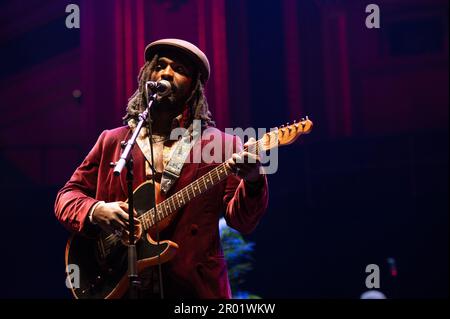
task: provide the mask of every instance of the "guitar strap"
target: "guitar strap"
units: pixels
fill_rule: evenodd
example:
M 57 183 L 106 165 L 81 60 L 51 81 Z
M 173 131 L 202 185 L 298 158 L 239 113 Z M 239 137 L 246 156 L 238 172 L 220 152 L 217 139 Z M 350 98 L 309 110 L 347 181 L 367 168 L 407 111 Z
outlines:
M 162 174 L 161 183 L 161 191 L 166 194 L 175 183 L 179 176 L 186 159 L 190 152 L 193 146 L 199 137 L 201 130 L 196 127 L 192 125 L 185 131 L 177 145 L 175 150 L 172 154 L 171 158 L 169 162 L 165 168 Z M 198 124 L 199 121 L 194 121 L 194 125 Z

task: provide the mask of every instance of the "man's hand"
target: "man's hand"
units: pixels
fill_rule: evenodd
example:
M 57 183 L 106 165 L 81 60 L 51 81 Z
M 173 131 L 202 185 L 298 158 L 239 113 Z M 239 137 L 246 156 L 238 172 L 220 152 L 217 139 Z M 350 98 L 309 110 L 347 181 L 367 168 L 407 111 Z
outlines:
M 237 175 L 241 177 L 246 181 L 251 182 L 256 182 L 261 180 L 262 176 L 260 173 L 261 164 L 259 155 L 256 155 L 254 151 L 249 152 L 245 151 L 240 154 L 234 153 L 231 158 L 226 162 L 228 167 Z M 244 146 L 249 148 L 249 150 L 255 150 L 254 145 L 256 141 L 254 138 L 250 138 Z
M 92 215 L 93 221 L 101 227 L 104 231 L 112 233 L 128 234 L 129 222 L 128 207 L 128 203 L 123 202 L 119 201 L 120 202 L 101 203 L 96 207 Z M 138 226 L 140 223 L 138 219 L 134 217 L 135 226 Z M 137 216 L 136 212 L 134 212 L 134 216 Z

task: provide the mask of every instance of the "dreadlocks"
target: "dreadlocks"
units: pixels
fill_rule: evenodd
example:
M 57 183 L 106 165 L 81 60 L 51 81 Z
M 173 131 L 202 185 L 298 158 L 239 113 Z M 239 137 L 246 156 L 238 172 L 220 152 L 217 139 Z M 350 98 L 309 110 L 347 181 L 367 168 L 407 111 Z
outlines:
M 128 101 L 126 109 L 127 114 L 123 117 L 123 121 L 126 123 L 131 119 L 137 120 L 139 114 L 144 111 L 147 106 L 147 99 L 145 87 L 145 83 L 149 78 L 151 73 L 154 69 L 158 60 L 158 55 L 155 55 L 151 61 L 147 61 L 142 67 L 138 75 L 138 89 L 133 94 Z M 204 87 L 200 79 L 200 73 L 197 72 L 197 74 L 194 87 L 189 97 L 186 102 L 189 110 L 189 118 L 185 125 L 190 125 L 194 119 L 202 120 L 202 127 L 215 126 L 215 123 L 212 119 L 212 115 L 209 110 L 207 100 L 204 91 Z

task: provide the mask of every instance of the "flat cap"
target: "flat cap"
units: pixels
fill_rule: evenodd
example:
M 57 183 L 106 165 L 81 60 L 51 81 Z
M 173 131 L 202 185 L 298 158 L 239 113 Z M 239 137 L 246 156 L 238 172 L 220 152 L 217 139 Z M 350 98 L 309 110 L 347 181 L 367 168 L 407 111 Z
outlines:
M 177 51 L 183 54 L 189 58 L 193 63 L 196 67 L 200 74 L 200 81 L 204 84 L 208 81 L 210 74 L 210 65 L 208 60 L 206 56 L 198 47 L 191 43 L 187 41 L 179 39 L 167 38 L 169 39 L 161 39 L 153 42 L 147 45 L 145 49 L 145 61 L 151 61 L 155 55 L 160 51 L 167 49 L 172 49 Z

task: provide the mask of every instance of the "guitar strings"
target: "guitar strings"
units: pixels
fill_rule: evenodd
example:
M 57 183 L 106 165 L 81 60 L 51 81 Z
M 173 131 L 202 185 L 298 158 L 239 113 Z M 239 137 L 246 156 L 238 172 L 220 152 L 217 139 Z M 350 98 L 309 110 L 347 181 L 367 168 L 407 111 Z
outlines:
M 155 218 L 155 214 L 154 210 L 156 209 L 158 217 L 160 214 L 158 208 L 162 206 L 168 199 L 166 200 L 160 203 L 153 208 L 139 216 L 138 218 L 143 225 L 148 225 L 147 229 L 153 226 L 154 224 L 148 215 L 153 215 L 153 221 Z M 108 249 L 121 240 L 120 237 L 113 233 L 109 235 L 103 239 L 103 244 L 105 248 Z M 262 138 L 255 143 L 248 145 L 244 146 L 243 150 L 238 154 L 240 155 L 244 152 L 248 151 L 249 147 L 257 145 L 255 152 L 257 155 L 261 146 L 265 143 L 264 138 Z M 269 141 L 268 150 L 278 145 L 278 141 L 276 138 L 274 143 L 271 138 Z M 227 172 L 229 170 L 225 163 L 222 163 L 213 169 L 225 168 Z M 230 172 L 229 172 L 226 177 L 230 175 Z M 178 192 L 184 191 L 183 189 Z M 202 175 L 199 179 L 203 177 Z

